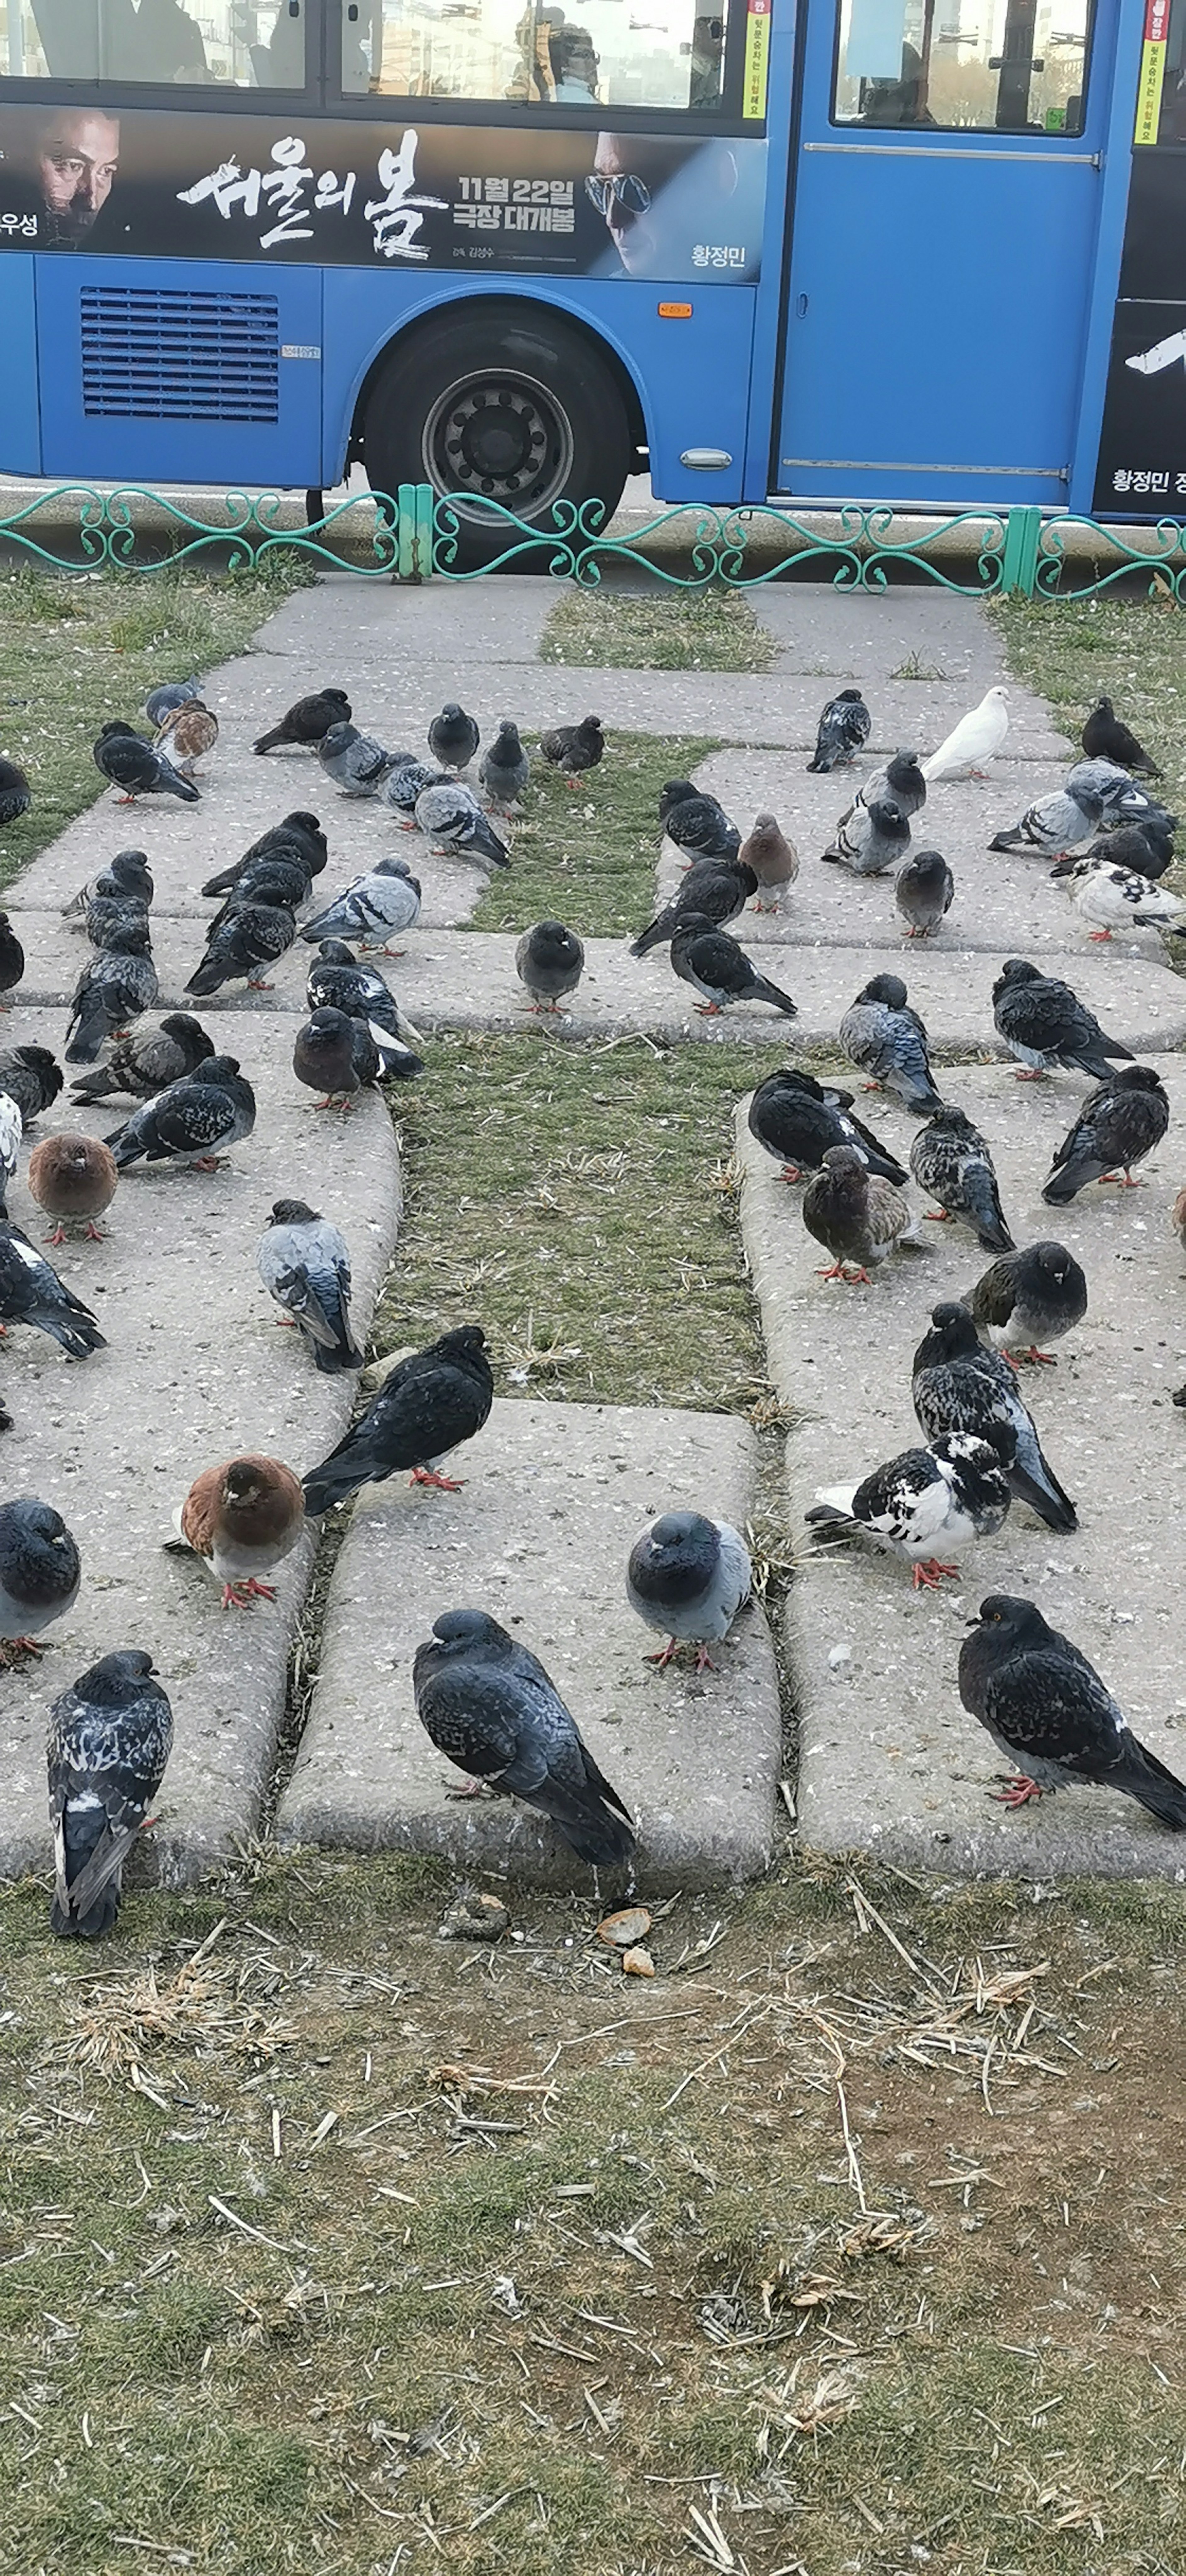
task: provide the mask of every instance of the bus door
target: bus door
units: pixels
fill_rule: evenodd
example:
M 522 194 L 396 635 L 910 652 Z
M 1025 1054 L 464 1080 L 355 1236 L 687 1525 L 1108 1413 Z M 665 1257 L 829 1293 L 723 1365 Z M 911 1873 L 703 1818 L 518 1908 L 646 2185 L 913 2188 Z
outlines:
M 997 0 L 808 0 L 781 406 L 774 457 L 774 489 L 799 496 L 948 506 L 1067 505 L 1115 49 L 1117 0 Z

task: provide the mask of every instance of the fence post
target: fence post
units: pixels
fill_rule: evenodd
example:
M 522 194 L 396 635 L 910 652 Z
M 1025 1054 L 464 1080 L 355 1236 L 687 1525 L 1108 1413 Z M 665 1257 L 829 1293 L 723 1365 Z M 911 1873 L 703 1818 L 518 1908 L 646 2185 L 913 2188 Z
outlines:
M 1006 595 L 1034 596 L 1042 521 L 1041 511 L 1036 507 L 1013 507 L 1007 514 L 1002 570 L 1002 592 Z
M 434 546 L 436 492 L 431 484 L 422 483 L 415 486 L 416 532 L 415 536 L 416 576 L 421 581 L 430 579 L 434 572 L 433 550 Z

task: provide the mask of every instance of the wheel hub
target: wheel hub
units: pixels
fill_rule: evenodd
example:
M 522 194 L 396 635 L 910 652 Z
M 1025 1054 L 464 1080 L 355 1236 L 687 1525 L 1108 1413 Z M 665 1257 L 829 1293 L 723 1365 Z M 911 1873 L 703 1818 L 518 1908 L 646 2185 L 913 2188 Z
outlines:
M 572 462 L 573 443 L 570 423 L 554 397 L 538 382 L 508 371 L 486 370 L 456 382 L 438 398 L 424 427 L 423 450 L 426 475 L 439 492 L 466 493 L 495 501 L 521 514 L 538 515 L 564 488 Z

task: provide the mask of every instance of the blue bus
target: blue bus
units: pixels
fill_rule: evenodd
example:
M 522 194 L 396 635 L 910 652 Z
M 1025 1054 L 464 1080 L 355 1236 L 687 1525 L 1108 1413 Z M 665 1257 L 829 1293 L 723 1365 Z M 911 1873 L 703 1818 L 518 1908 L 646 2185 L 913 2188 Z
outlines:
M 643 470 L 665 503 L 884 503 L 930 510 L 1025 505 L 1138 518 L 1186 516 L 1186 0 L 441 0 L 438 0 L 0 0 L 0 470 L 42 478 L 321 489 L 360 462 L 374 490 L 421 482 L 457 496 L 470 559 L 505 542 L 481 525 L 484 500 L 546 525 L 558 499 L 616 504 L 628 475 Z

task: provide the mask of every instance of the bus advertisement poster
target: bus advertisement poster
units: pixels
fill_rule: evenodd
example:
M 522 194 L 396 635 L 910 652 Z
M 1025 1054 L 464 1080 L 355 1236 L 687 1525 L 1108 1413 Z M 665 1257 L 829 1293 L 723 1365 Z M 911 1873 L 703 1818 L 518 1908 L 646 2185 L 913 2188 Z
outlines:
M 73 107 L 0 110 L 0 245 L 20 249 L 400 268 L 517 270 L 569 276 L 753 283 L 759 272 L 766 147 L 760 138 L 676 137 L 581 130 L 311 119 L 286 131 L 276 117 Z
M 1163 143 L 1160 148 L 1134 155 L 1118 300 L 1115 313 L 1093 507 L 1097 515 L 1186 516 L 1186 150 Z

